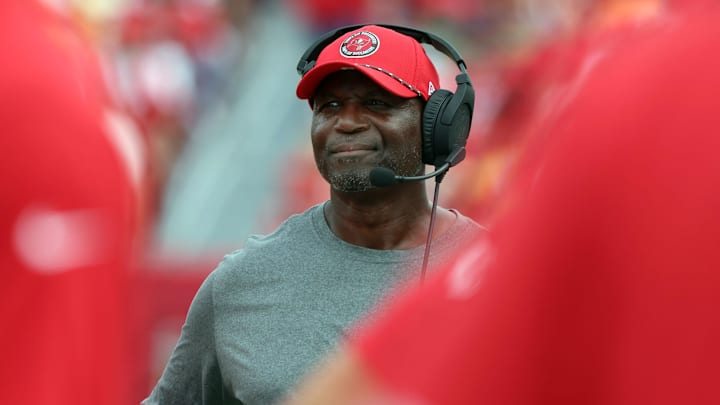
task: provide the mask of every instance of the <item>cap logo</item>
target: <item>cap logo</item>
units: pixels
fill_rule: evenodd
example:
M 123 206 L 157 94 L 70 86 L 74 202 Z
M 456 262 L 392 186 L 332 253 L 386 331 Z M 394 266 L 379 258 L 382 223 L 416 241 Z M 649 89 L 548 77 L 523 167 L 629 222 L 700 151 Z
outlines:
M 350 58 L 362 58 L 371 55 L 377 51 L 379 47 L 379 38 L 374 34 L 367 31 L 360 31 L 351 35 L 342 42 L 340 49 L 340 53 L 344 56 Z

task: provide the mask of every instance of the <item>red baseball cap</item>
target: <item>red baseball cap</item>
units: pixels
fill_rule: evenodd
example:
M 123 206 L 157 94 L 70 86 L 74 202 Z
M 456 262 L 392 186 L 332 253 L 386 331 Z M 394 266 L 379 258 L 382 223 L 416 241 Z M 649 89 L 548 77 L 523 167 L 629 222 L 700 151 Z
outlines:
M 439 76 L 421 44 L 415 39 L 388 28 L 372 25 L 368 25 L 356 30 L 343 34 L 320 52 L 315 66 L 302 77 L 297 87 L 296 94 L 299 99 L 308 99 L 312 98 L 318 85 L 330 74 L 345 69 L 354 69 L 364 74 L 386 90 L 398 96 L 407 98 L 420 97 L 427 101 L 430 96 L 439 86 Z

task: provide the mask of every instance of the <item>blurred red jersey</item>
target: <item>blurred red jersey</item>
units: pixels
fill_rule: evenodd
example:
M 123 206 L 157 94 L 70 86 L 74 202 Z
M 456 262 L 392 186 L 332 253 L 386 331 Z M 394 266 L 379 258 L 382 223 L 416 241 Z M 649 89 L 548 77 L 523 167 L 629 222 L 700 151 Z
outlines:
M 623 45 L 613 58 L 601 62 L 573 101 L 525 158 L 526 170 L 513 190 L 512 206 L 487 241 L 480 242 L 422 287 L 396 299 L 379 320 L 360 329 L 352 346 L 372 375 L 388 389 L 413 404 L 525 404 L 529 403 L 640 404 L 719 403 L 720 323 L 720 119 L 717 97 L 720 92 L 720 13 L 708 13 L 690 18 L 673 17 L 654 34 Z
M 0 269 L 3 281 L 0 287 L 0 319 L 3 323 L 0 339 L 0 404 L 127 404 L 126 331 L 124 326 L 125 278 L 133 239 L 135 196 L 120 156 L 103 126 L 106 96 L 98 63 L 89 46 L 70 25 L 31 0 L 5 0 L 0 7 L 0 127 L 0 181 L 3 191 L 0 201 Z

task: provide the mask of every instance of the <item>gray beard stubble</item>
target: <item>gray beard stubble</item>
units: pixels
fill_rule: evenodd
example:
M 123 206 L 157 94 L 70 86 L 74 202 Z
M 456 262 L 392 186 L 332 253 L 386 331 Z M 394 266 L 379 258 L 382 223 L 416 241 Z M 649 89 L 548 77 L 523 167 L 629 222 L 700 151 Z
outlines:
M 369 176 L 371 168 L 352 168 L 345 170 L 328 173 L 327 180 L 333 189 L 344 192 L 361 192 L 376 188 L 375 186 L 370 183 Z M 416 145 L 410 145 L 394 156 L 389 157 L 378 164 L 379 167 L 385 167 L 390 169 L 400 176 L 411 176 L 418 175 L 422 170 L 424 165 L 416 163 L 420 161 L 420 148 Z

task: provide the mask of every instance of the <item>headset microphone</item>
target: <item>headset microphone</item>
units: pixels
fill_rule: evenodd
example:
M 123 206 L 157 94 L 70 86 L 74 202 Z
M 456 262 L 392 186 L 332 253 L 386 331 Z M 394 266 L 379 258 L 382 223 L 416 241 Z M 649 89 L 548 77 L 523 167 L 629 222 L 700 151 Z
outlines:
M 382 167 L 378 167 L 371 170 L 369 174 L 369 179 L 371 184 L 377 187 L 386 187 L 398 183 L 424 180 L 441 175 L 447 171 L 450 167 L 449 163 L 446 163 L 438 169 L 428 174 L 420 176 L 398 176 L 392 170 Z
M 371 170 L 369 174 L 369 179 L 372 185 L 379 187 L 386 187 L 398 183 L 424 180 L 436 177 L 438 184 L 442 179 L 444 174 L 453 166 L 462 161 L 466 153 L 465 147 L 457 147 L 447 158 L 442 165 L 432 172 L 424 175 L 416 176 L 401 176 L 397 175 L 390 169 L 382 167 L 378 167 Z

